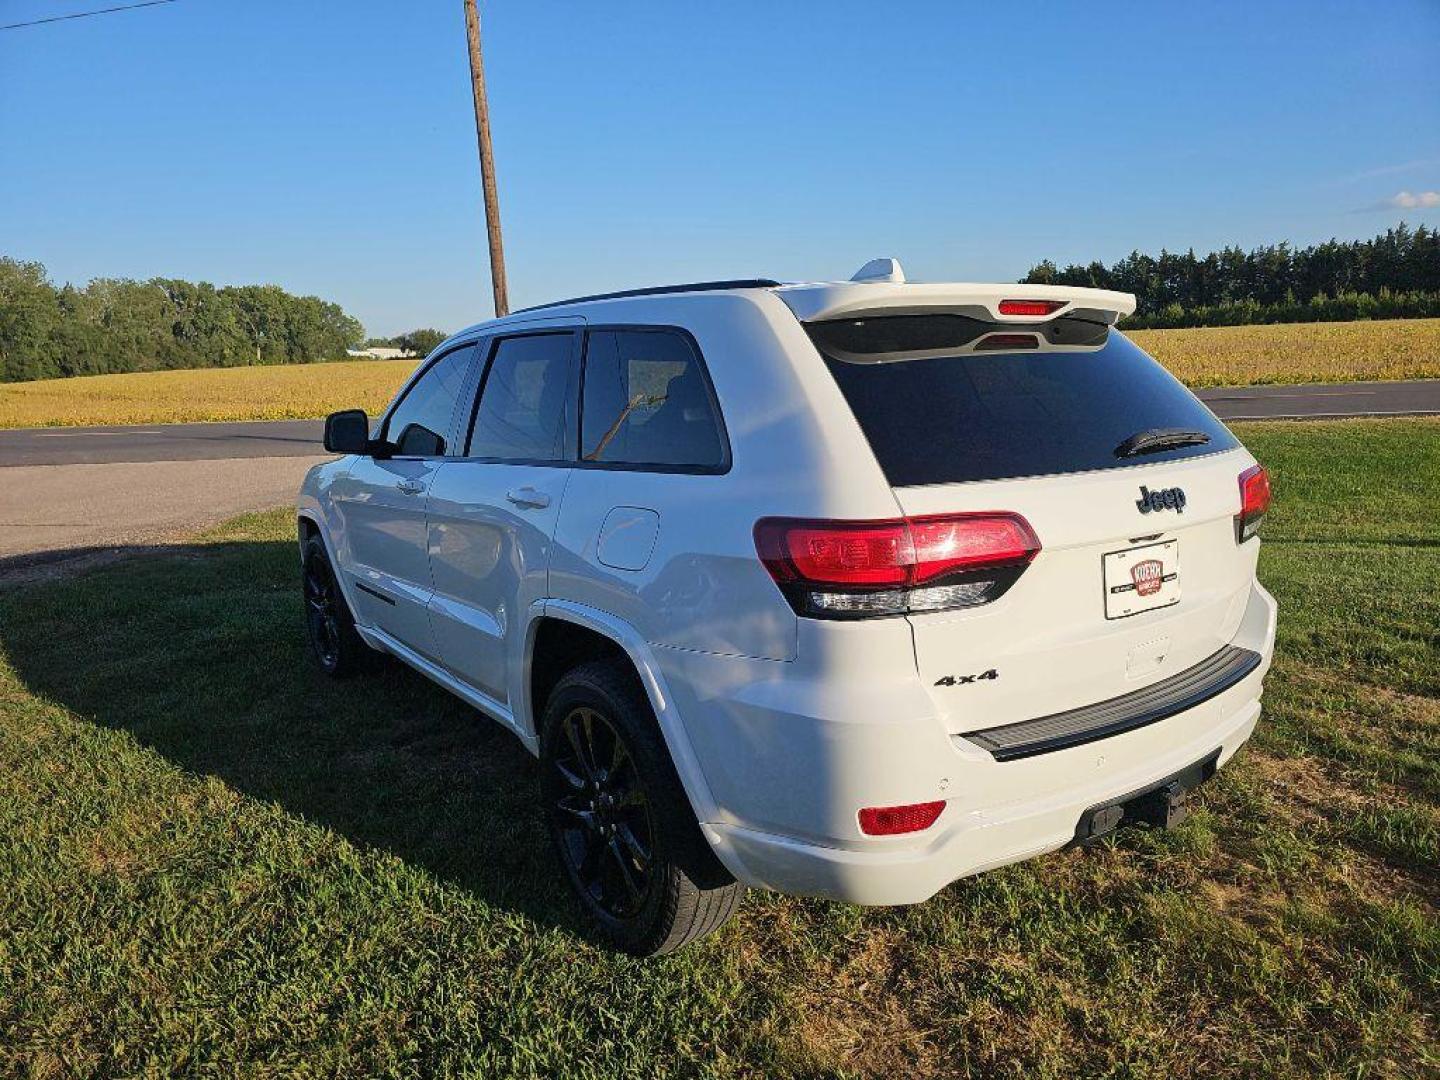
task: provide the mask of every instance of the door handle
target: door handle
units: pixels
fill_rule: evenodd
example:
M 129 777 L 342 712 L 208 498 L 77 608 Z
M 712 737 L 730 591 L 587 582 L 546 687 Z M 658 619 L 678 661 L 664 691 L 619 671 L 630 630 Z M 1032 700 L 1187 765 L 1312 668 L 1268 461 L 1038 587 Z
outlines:
M 549 495 L 530 486 L 516 488 L 506 492 L 506 499 L 517 506 L 536 509 L 548 507 L 550 500 Z
M 414 479 L 402 479 L 396 483 L 397 490 L 407 495 L 417 495 L 422 493 L 426 490 L 426 486 L 423 481 Z

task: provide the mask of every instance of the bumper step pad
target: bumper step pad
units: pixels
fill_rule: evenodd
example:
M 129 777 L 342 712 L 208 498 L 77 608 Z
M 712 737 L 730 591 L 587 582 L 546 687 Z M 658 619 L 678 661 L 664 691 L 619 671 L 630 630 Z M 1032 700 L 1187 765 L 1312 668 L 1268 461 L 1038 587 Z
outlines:
M 1081 745 L 1155 723 L 1197 706 L 1229 689 L 1259 667 L 1263 659 L 1258 653 L 1229 644 L 1196 665 L 1145 688 L 1085 707 L 956 736 L 988 750 L 997 761 L 1011 761 Z

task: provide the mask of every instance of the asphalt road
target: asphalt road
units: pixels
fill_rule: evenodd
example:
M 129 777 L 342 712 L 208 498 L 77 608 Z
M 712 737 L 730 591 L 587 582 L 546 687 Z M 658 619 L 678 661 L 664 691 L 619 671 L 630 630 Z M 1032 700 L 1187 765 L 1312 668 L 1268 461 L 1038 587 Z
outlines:
M 316 420 L 78 428 L 15 429 L 0 431 L 0 467 L 15 466 L 186 461 L 320 455 L 321 421 Z M 1222 419 L 1231 420 L 1383 415 L 1440 414 L 1440 383 L 1440 380 L 1201 389 L 1198 393 Z
M 322 420 L 257 422 L 178 424 L 118 427 L 31 428 L 0 430 L 0 467 L 11 466 L 127 463 L 321 455 Z
M 1440 379 L 1397 382 L 1370 382 L 1204 389 L 1196 392 L 1223 420 L 1230 420 L 1440 414 Z

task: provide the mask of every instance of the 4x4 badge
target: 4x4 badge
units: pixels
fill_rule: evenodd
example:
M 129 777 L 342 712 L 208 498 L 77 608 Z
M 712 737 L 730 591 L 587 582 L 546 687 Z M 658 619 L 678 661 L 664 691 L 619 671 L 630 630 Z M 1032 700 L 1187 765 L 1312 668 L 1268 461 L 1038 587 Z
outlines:
M 978 681 L 985 681 L 998 679 L 998 670 L 990 669 L 981 673 L 966 675 L 947 675 L 937 680 L 934 685 L 946 687 L 974 683 Z
M 1142 514 L 1169 509 L 1183 514 L 1187 499 L 1182 488 L 1176 487 L 1151 491 L 1144 485 L 1140 486 L 1140 497 L 1135 504 Z

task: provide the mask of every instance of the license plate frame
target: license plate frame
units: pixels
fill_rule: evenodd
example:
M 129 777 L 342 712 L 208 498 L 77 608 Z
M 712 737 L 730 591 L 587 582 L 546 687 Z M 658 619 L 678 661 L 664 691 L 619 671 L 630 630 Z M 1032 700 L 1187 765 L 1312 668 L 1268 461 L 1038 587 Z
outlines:
M 1180 602 L 1178 538 L 1135 546 L 1102 555 L 1102 584 L 1106 620 L 1114 620 L 1176 605 Z M 1159 562 L 1158 574 L 1148 564 Z M 1141 592 L 1153 583 L 1154 587 L 1148 592 Z

